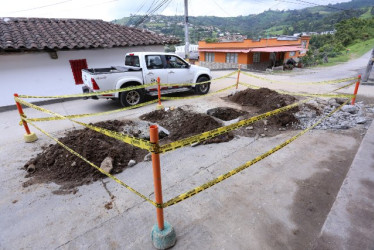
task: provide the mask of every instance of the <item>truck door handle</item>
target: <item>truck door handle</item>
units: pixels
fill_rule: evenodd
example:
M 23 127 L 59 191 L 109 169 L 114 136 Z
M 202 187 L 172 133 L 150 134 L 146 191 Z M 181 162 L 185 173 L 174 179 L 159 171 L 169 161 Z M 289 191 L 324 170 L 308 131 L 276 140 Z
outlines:
M 174 71 L 170 71 L 167 73 L 176 73 Z
M 154 75 L 154 73 L 150 72 L 146 75 Z

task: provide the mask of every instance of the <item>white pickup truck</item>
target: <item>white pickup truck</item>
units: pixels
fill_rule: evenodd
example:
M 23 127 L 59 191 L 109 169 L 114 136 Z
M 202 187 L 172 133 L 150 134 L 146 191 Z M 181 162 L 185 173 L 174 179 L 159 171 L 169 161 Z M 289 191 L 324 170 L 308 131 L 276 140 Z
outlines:
M 124 88 L 134 86 L 155 83 L 155 85 L 146 88 L 136 89 L 124 92 L 96 96 L 99 98 L 108 98 L 120 101 L 121 106 L 132 106 L 141 103 L 146 95 L 156 96 L 158 94 L 157 89 L 157 78 L 160 77 L 160 83 L 169 84 L 174 85 L 169 87 L 163 86 L 161 89 L 161 94 L 167 94 L 194 90 L 196 94 L 207 94 L 210 88 L 210 82 L 189 86 L 175 86 L 176 84 L 205 82 L 211 80 L 211 76 L 210 69 L 189 64 L 178 56 L 170 53 L 150 52 L 136 52 L 125 54 L 125 66 L 113 66 L 109 68 L 100 68 L 82 69 L 83 89 L 84 93 Z

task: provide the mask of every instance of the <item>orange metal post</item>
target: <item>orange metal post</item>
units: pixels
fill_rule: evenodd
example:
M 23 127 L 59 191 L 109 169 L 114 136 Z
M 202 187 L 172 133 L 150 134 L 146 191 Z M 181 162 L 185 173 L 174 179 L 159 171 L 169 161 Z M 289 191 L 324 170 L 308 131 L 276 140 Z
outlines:
M 238 89 L 239 80 L 241 68 L 241 67 L 240 63 L 238 67 L 238 72 L 236 85 L 236 89 Z
M 358 90 L 361 78 L 361 74 L 360 76 L 359 74 L 358 79 L 356 83 L 354 93 L 354 97 L 352 98 L 351 105 L 354 105 L 355 103 L 356 97 Z
M 157 78 L 158 88 L 158 105 L 161 106 L 162 105 L 161 102 L 161 92 L 160 81 L 160 77 Z
M 16 100 L 16 105 L 19 113 L 22 118 L 24 115 L 24 113 L 21 105 Z M 31 133 L 29 128 L 27 122 L 22 119 L 22 122 L 28 136 L 29 135 L 31 134 Z M 16 93 L 13 95 L 16 97 L 18 97 L 18 94 Z
M 157 204 L 161 204 L 163 203 L 162 192 L 161 175 L 160 164 L 160 157 L 158 153 L 152 153 L 152 162 L 153 172 L 154 186 L 155 200 Z M 159 141 L 158 131 L 158 127 L 157 125 L 153 125 L 151 126 L 150 127 L 150 142 L 155 144 L 158 145 Z M 164 228 L 164 221 L 163 208 L 156 208 L 157 216 L 158 227 L 161 232 Z

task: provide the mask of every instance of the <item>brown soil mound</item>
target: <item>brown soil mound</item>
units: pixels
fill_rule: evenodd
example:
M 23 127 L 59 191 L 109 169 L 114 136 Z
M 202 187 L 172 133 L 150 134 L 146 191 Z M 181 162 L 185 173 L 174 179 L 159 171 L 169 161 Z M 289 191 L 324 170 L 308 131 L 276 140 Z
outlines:
M 25 168 L 31 164 L 35 164 L 35 172 L 26 174 L 26 177 L 32 177 L 24 183 L 24 187 L 37 183 L 53 182 L 60 185 L 60 191 L 65 190 L 74 190 L 75 187 L 95 181 L 107 177 L 76 156 L 70 153 L 58 144 L 51 144 L 42 152 L 25 164 Z M 112 174 L 116 174 L 122 172 L 132 158 L 138 162 L 143 160 L 145 156 L 148 152 L 86 128 L 86 129 L 70 131 L 63 137 L 58 139 L 63 143 L 93 163 L 100 167 L 101 162 L 108 156 L 113 157 L 113 165 Z M 112 121 L 100 122 L 93 125 L 119 132 L 121 128 L 126 122 L 114 120 Z M 58 193 L 65 193 L 63 192 L 55 192 Z
M 260 112 L 265 112 L 279 108 L 293 103 L 297 100 L 295 97 L 288 95 L 280 94 L 275 91 L 271 90 L 267 88 L 261 88 L 259 89 L 248 89 L 239 92 L 230 97 L 229 96 L 229 100 L 239 104 L 243 106 L 251 105 L 260 108 Z
M 294 97 L 289 95 L 281 94 L 267 88 L 261 88 L 256 90 L 254 89 L 248 89 L 239 92 L 234 95 L 229 97 L 229 100 L 239 104 L 243 106 L 254 106 L 259 108 L 259 114 L 280 108 L 291 104 L 298 100 Z M 297 118 L 293 114 L 299 110 L 298 107 L 293 108 L 293 109 L 286 111 L 274 116 L 271 116 L 268 120 L 269 125 L 273 124 L 273 125 L 285 127 L 287 126 L 291 126 L 298 123 Z
M 139 118 L 152 122 L 157 123 L 169 130 L 170 134 L 166 139 L 169 141 L 173 141 L 181 139 L 217 128 L 223 126 L 211 117 L 205 114 L 197 113 L 185 110 L 181 108 L 176 108 L 178 109 L 165 111 L 166 110 L 157 110 L 143 115 Z M 214 143 L 225 142 L 233 139 L 233 135 L 230 132 L 225 134 L 221 135 L 204 142 L 207 143 Z
M 215 117 L 225 121 L 229 121 L 244 115 L 248 113 L 247 112 L 227 107 L 220 107 L 209 110 L 208 110 L 207 114 Z

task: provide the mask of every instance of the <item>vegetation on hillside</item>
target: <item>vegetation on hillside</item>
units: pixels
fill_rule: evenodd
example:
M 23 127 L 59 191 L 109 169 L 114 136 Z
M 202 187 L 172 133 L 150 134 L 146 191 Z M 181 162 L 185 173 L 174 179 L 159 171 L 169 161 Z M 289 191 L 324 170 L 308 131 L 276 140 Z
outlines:
M 285 11 L 271 10 L 266 11 L 257 15 L 239 16 L 235 17 L 193 16 L 189 18 L 191 24 L 190 29 L 190 37 L 191 43 L 197 43 L 197 41 L 208 39 L 215 39 L 221 34 L 226 32 L 243 34 L 248 36 L 248 38 L 255 38 L 279 35 L 289 35 L 302 32 L 317 32 L 330 31 L 336 29 L 335 24 L 351 18 L 369 18 L 374 15 L 373 4 L 372 0 L 354 0 L 349 2 L 325 6 L 311 7 L 298 10 L 289 10 Z M 174 35 L 184 41 L 184 33 L 183 16 L 166 16 L 156 15 L 150 17 L 138 27 L 144 28 L 167 35 Z M 114 23 L 131 26 L 136 24 L 143 16 L 132 16 L 113 21 Z
M 364 19 L 354 18 L 342 21 L 336 24 L 336 33 L 333 35 L 324 35 L 312 36 L 310 43 L 309 50 L 306 56 L 302 58 L 303 63 L 307 66 L 313 65 L 330 62 L 331 64 L 331 58 L 338 58 L 342 61 L 345 61 L 353 57 L 357 54 L 359 56 L 366 52 L 371 48 L 374 47 L 374 17 Z M 333 59 L 332 61 L 339 61 Z

